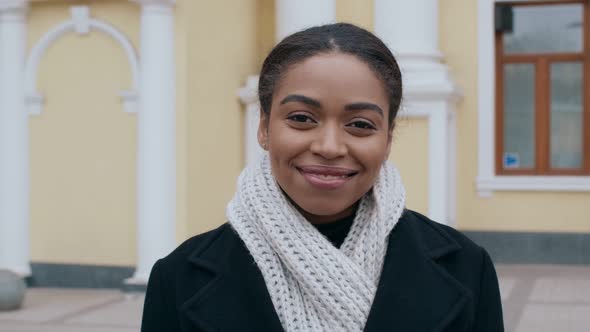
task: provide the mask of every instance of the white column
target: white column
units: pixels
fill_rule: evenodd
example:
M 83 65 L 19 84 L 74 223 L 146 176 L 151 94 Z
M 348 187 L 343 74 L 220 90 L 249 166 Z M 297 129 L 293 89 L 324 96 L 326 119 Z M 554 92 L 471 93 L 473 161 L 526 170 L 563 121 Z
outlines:
M 245 143 L 244 147 L 245 151 L 245 161 L 248 166 L 256 163 L 262 155 L 263 151 L 258 142 L 257 137 L 257 133 L 260 117 L 260 107 L 257 92 L 259 76 L 255 75 L 247 77 L 246 85 L 238 90 L 238 95 L 241 101 L 246 107 L 245 112 L 244 127 Z
M 27 1 L 0 1 L 0 269 L 8 269 L 24 277 L 30 275 L 29 254 L 29 137 L 28 116 L 24 104 L 24 66 L 26 55 L 26 23 Z
M 390 48 L 398 60 L 402 71 L 404 84 L 404 107 L 408 112 L 407 116 L 426 116 L 429 120 L 429 156 L 428 177 L 429 187 L 428 202 L 429 216 L 439 222 L 450 224 L 454 222 L 454 196 L 454 186 L 455 176 L 454 169 L 455 147 L 447 145 L 454 142 L 454 107 L 460 93 L 449 74 L 447 67 L 441 63 L 442 58 L 438 44 L 439 22 L 439 0 L 375 0 L 375 32 Z
M 277 42 L 289 35 L 305 28 L 335 22 L 336 16 L 336 7 L 335 0 L 276 0 L 275 3 L 276 40 Z
M 429 217 L 437 221 L 444 222 L 448 222 L 448 218 L 449 187 L 449 168 L 448 129 L 447 121 L 448 117 L 448 111 L 443 103 L 432 112 L 429 118 L 429 131 L 428 135 L 429 153 L 428 152 L 429 159 L 428 176 L 429 186 L 428 199 Z
M 137 191 L 138 198 L 137 223 L 138 260 L 134 276 L 128 283 L 144 284 L 148 280 L 150 271 L 156 260 L 165 256 L 175 247 L 176 201 L 175 120 L 175 89 L 174 20 L 173 1 L 159 0 L 142 0 L 137 2 L 141 4 L 140 59 L 140 70 L 138 128 Z
M 402 61 L 407 60 L 437 60 L 441 57 L 438 47 L 438 31 L 439 27 L 438 12 L 438 0 L 375 0 L 374 6 L 375 14 L 375 31 Z

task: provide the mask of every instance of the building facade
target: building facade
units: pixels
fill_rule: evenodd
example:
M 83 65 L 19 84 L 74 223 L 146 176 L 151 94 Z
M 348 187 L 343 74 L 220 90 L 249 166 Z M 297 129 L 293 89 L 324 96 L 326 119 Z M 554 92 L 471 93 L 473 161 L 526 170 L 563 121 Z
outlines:
M 225 223 L 225 206 L 233 194 L 238 173 L 260 153 L 254 135 L 257 123 L 256 76 L 264 57 L 279 39 L 305 27 L 338 21 L 354 23 L 374 32 L 389 45 L 401 64 L 404 77 L 404 99 L 394 137 L 391 159 L 398 165 L 408 191 L 408 207 L 464 231 L 489 249 L 498 261 L 590 264 L 590 184 L 590 11 L 588 1 L 400 0 L 246 0 L 235 1 L 167 0 L 104 0 L 100 1 L 0 0 L 0 268 L 7 268 L 44 285 L 43 277 L 56 272 L 104 269 L 134 285 L 144 285 L 154 262 L 187 238 Z M 554 29 L 543 21 L 557 22 Z

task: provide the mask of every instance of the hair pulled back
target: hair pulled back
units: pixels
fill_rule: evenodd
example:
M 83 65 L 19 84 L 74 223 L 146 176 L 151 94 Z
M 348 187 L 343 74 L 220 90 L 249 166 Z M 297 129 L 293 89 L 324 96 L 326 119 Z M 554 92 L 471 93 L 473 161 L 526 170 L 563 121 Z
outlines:
M 274 90 L 284 74 L 291 66 L 317 54 L 335 52 L 353 55 L 368 65 L 382 82 L 389 99 L 389 128 L 393 129 L 397 113 L 399 109 L 402 96 L 402 83 L 400 70 L 395 58 L 387 46 L 376 36 L 372 33 L 355 25 L 346 23 L 335 23 L 309 28 L 286 37 L 274 47 L 264 61 L 260 74 L 258 89 L 258 93 L 261 109 L 264 115 L 269 116 L 270 112 Z

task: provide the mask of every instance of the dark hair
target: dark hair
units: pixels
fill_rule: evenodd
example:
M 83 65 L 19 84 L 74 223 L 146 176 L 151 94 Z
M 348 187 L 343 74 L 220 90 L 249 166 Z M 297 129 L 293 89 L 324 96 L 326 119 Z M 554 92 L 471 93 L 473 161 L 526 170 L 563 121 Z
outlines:
M 395 58 L 387 46 L 376 36 L 372 33 L 355 25 L 346 23 L 338 23 L 314 27 L 295 33 L 285 38 L 274 47 L 264 61 L 260 74 L 258 92 L 261 109 L 264 115 L 269 115 L 272 101 L 273 93 L 278 82 L 289 67 L 310 57 L 322 53 L 337 52 L 354 55 L 369 66 L 381 80 L 389 98 L 389 128 L 393 129 L 402 96 L 402 88 L 401 73 Z

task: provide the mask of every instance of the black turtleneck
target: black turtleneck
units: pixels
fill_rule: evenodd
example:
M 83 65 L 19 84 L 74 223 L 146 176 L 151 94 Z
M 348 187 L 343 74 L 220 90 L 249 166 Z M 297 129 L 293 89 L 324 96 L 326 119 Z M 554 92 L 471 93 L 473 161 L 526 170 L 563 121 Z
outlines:
M 355 217 L 354 213 L 349 216 L 335 221 L 323 224 L 314 224 L 317 230 L 329 240 L 335 247 L 339 248 L 344 241 L 353 223 Z

